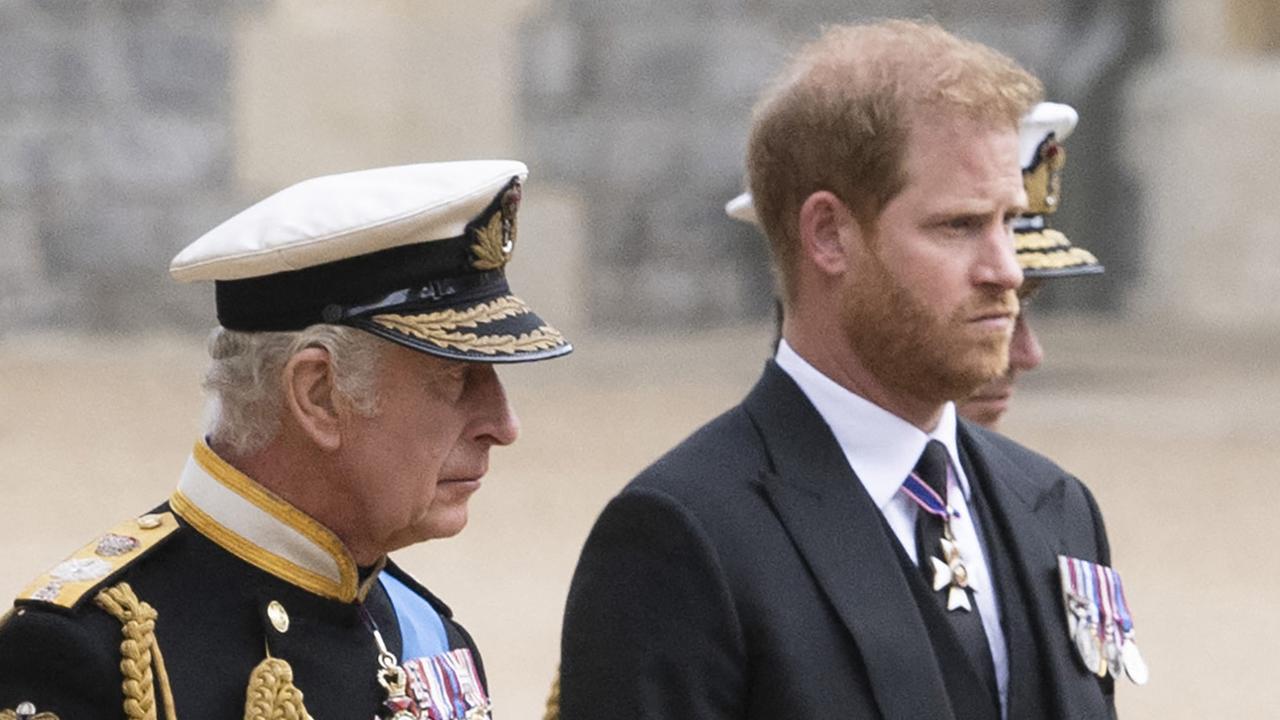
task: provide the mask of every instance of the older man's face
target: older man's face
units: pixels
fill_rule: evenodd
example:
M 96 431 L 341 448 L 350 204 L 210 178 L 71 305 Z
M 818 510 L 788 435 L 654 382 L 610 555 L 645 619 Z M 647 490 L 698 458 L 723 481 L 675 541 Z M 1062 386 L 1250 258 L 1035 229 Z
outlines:
M 445 360 L 388 343 L 380 368 L 377 413 L 372 417 L 354 419 L 343 441 L 342 457 L 353 496 L 371 533 L 386 552 L 428 539 L 451 536 L 461 531 L 467 520 L 467 503 L 487 471 L 489 448 L 514 442 L 518 434 L 518 424 L 493 365 Z
M 1018 157 L 1018 137 L 1013 128 L 998 129 L 965 120 L 923 116 L 911 131 L 905 161 L 908 181 L 904 189 L 884 207 L 874 227 L 854 248 L 843 300 L 844 327 L 854 352 L 882 384 L 906 395 L 933 402 L 961 399 L 1005 372 L 1018 306 L 1015 291 L 1023 279 L 1015 258 L 1010 224 L 1026 203 Z
M 1039 286 L 1038 282 L 1028 280 L 1019 291 L 1021 306 L 1010 346 L 1008 371 L 1003 375 L 984 385 L 971 396 L 957 404 L 957 411 L 969 420 L 994 429 L 1007 411 L 1013 395 L 1016 382 L 1021 373 L 1036 369 L 1043 362 L 1044 354 L 1028 317 L 1028 305 Z

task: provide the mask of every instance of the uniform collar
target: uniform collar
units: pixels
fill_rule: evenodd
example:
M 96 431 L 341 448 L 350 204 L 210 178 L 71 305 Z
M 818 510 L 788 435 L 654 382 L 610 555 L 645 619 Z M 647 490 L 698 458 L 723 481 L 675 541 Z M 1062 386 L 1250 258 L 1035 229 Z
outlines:
M 969 496 L 969 486 L 958 455 L 955 405 L 946 402 L 938 425 L 927 434 L 907 421 L 843 387 L 819 371 L 782 339 L 775 358 L 778 366 L 792 378 L 830 428 L 854 473 L 861 481 L 874 502 L 882 511 L 897 495 L 900 487 L 916 464 L 929 440 L 936 439 L 945 445 L 966 501 Z
M 203 440 L 196 444 L 170 502 L 172 509 L 196 530 L 232 554 L 260 569 L 314 594 L 343 602 L 361 600 L 376 579 L 385 557 L 364 582 L 360 581 L 354 560 L 341 541 L 333 532 L 237 470 L 214 452 Z

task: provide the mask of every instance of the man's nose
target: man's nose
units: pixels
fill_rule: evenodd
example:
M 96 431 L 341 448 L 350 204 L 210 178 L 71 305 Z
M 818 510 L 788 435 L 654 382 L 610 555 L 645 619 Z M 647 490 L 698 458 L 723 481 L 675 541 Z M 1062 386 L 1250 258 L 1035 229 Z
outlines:
M 1016 290 L 1023 282 L 1023 274 L 1017 260 L 1012 237 L 1012 232 L 1008 226 L 1002 223 L 994 225 L 986 232 L 981 240 L 980 253 L 975 266 L 975 280 L 978 284 L 994 286 L 1001 290 Z
M 487 439 L 491 444 L 504 446 L 514 443 L 519 435 L 520 425 L 519 420 L 506 395 L 505 390 L 495 369 L 490 366 L 478 371 L 477 382 L 479 386 L 476 391 L 477 396 L 478 421 L 475 426 L 475 434 L 477 438 Z
M 1034 331 L 1029 323 L 1026 312 L 1019 314 L 1011 341 L 1009 353 L 1009 364 L 1011 371 L 1022 372 L 1034 370 L 1042 363 L 1044 356 L 1043 350 Z

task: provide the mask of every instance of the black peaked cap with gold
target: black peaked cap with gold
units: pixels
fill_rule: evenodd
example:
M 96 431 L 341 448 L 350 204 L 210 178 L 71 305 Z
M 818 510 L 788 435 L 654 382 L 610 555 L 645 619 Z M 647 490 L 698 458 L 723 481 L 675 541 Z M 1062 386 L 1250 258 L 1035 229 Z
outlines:
M 241 331 L 291 331 L 322 323 L 352 326 L 421 352 L 456 360 L 502 363 L 540 360 L 570 353 L 572 345 L 511 292 L 504 272 L 517 242 L 517 212 L 527 168 L 517 161 L 488 160 L 396 166 L 321 177 L 295 184 L 251 206 L 199 238 L 174 259 L 169 270 L 178 281 L 214 281 L 218 319 L 223 328 Z

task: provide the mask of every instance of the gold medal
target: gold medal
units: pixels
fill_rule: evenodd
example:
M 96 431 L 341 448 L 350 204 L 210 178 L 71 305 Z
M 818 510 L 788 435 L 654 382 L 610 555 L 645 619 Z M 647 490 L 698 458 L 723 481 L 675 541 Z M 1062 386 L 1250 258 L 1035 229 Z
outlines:
M 379 650 L 378 659 L 377 681 L 385 689 L 386 697 L 377 715 L 380 720 L 417 720 L 420 709 L 415 702 L 407 693 L 407 673 L 399 664 L 395 655 L 389 651 L 376 625 L 362 604 L 359 609 L 362 618 L 371 632 Z

